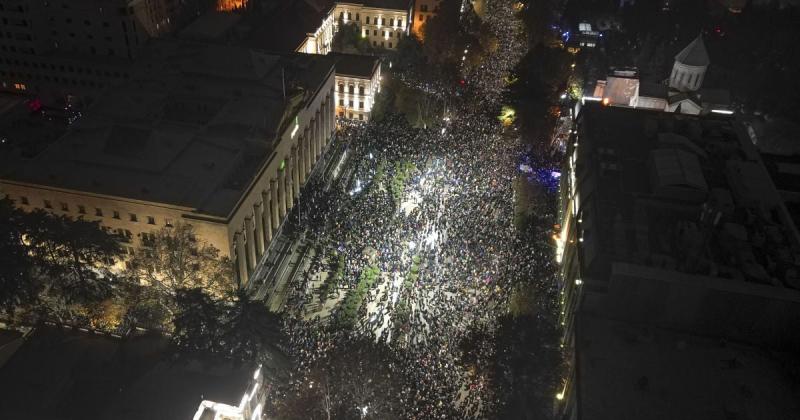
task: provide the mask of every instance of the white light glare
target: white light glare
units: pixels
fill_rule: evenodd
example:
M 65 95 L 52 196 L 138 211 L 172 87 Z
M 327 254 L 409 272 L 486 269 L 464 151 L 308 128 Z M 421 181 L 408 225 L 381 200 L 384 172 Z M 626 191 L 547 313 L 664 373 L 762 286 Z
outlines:
M 714 109 L 710 112 L 717 114 L 727 115 L 731 115 L 735 112 L 728 110 Z

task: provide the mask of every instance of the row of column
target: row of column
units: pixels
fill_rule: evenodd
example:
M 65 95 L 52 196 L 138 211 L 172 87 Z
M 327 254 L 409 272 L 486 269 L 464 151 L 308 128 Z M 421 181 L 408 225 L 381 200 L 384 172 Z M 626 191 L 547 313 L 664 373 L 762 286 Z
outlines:
M 246 218 L 242 230 L 236 233 L 234 250 L 236 254 L 238 277 L 242 286 L 246 284 L 262 256 L 267 250 L 275 232 L 299 196 L 301 186 L 305 184 L 315 164 L 330 140 L 335 126 L 334 117 L 333 89 L 331 89 L 323 103 L 288 154 L 281 163 L 274 178 L 270 180 L 268 189 L 261 192 L 261 201 L 253 206 L 253 214 Z

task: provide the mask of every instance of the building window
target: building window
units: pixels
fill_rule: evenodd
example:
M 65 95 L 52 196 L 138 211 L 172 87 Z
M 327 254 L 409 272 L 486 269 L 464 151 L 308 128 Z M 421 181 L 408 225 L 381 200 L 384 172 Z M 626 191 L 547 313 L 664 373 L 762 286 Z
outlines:
M 359 109 L 363 110 L 364 108 L 364 103 L 363 101 L 359 101 Z
M 167 227 L 171 227 L 173 226 L 172 221 L 171 219 L 167 218 L 165 220 L 165 226 Z M 193 242 L 194 234 L 192 234 L 190 238 L 190 240 L 192 240 Z
M 377 36 L 377 30 L 373 30 L 373 35 L 376 36 Z
M 385 44 L 382 40 L 381 42 L 381 47 L 384 48 L 385 48 Z
M 155 218 L 152 216 L 147 216 L 148 224 L 155 225 Z
M 386 20 L 385 18 L 381 18 L 381 25 L 386 25 Z
M 44 200 L 43 203 L 44 203 L 44 207 L 48 209 L 52 209 L 52 205 L 50 201 L 48 200 Z
M 388 46 L 390 49 L 393 48 L 393 44 L 394 43 L 390 42 L 389 41 Z
M 344 84 L 339 84 L 339 91 L 340 93 L 344 93 Z
M 375 41 L 373 41 L 373 46 L 376 47 L 377 46 L 377 42 Z
M 359 95 L 364 95 L 365 89 L 364 91 L 364 86 L 359 86 Z
M 61 210 L 66 212 L 69 211 L 69 208 L 67 203 L 65 203 L 61 202 L 60 205 Z
M 347 18 L 348 20 L 352 20 L 352 16 L 351 12 L 348 12 L 347 14 Z
M 425 18 L 425 16 L 424 15 L 420 15 L 420 22 L 424 22 Z
M 392 18 L 390 18 L 390 26 L 394 26 L 394 19 Z
M 339 101 L 339 106 L 344 106 L 344 99 L 340 98 Z
M 356 21 L 360 21 L 360 14 L 358 13 L 356 13 L 356 19 L 355 19 Z
M 138 220 L 137 215 L 132 213 L 130 213 L 129 216 L 131 222 L 137 222 Z
M 95 208 L 95 215 L 99 217 L 102 217 L 103 215 L 102 209 L 98 208 Z
M 29 205 L 29 202 L 27 197 L 23 196 L 20 197 L 21 204 L 25 205 Z
M 354 107 L 354 102 L 355 101 L 351 100 L 349 102 L 349 107 L 352 108 Z
M 349 118 L 352 119 L 353 119 L 353 113 L 349 113 Z
M 344 12 L 340 12 L 339 18 L 340 20 L 344 20 Z
M 382 31 L 382 32 L 381 36 L 384 37 L 386 37 L 386 31 Z
M 364 116 L 363 114 L 359 114 L 358 117 L 358 119 L 362 121 L 364 120 Z
M 365 18 L 365 22 L 366 24 L 370 24 L 370 20 L 369 16 L 366 16 Z
M 120 219 L 120 214 L 117 210 L 113 211 L 113 213 L 112 217 L 115 219 Z
M 420 6 L 420 11 L 423 12 L 428 12 L 428 6 L 425 4 L 421 5 Z
M 397 26 L 402 27 L 402 19 L 398 19 L 397 22 Z
M 355 89 L 354 85 L 349 85 L 349 94 L 354 94 L 355 90 Z
M 78 205 L 78 213 L 81 214 L 86 214 L 86 211 L 85 206 L 81 205 Z

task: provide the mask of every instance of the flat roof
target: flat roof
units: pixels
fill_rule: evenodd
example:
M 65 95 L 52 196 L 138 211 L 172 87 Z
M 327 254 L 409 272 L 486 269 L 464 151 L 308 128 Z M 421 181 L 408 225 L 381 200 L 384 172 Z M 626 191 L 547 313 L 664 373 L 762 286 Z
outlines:
M 36 329 L 0 370 L 0 418 L 13 419 L 22 418 L 38 420 L 81 419 L 144 419 L 183 420 L 192 417 L 203 398 L 238 406 L 256 367 L 247 364 L 236 366 L 228 362 L 218 363 L 176 359 L 171 355 L 168 339 L 155 335 L 134 336 L 122 338 L 54 326 L 43 326 Z
M 576 377 L 579 418 L 597 420 L 639 419 L 660 420 L 704 420 L 714 418 L 781 420 L 795 419 L 800 411 L 800 391 L 795 383 L 785 372 L 785 365 L 791 362 L 790 356 L 761 350 L 728 342 L 657 328 L 640 326 L 598 317 L 596 313 L 578 316 L 576 330 L 577 364 Z
M 374 75 L 377 68 L 380 63 L 380 58 L 376 56 L 354 54 L 338 53 L 332 52 L 327 55 L 334 59 L 336 64 L 336 74 L 341 75 L 354 76 L 364 78 L 370 78 Z
M 271 54 L 256 50 L 234 46 L 212 45 L 171 39 L 154 41 L 144 52 L 131 81 L 102 95 L 68 132 L 36 156 L 29 159 L 6 159 L 7 164 L 0 171 L 0 179 L 191 208 L 201 214 L 228 217 L 246 188 L 270 156 L 284 126 L 315 93 L 333 70 L 333 62 L 326 57 L 301 54 Z M 282 79 L 286 81 L 287 99 L 284 100 Z
M 798 284 L 794 277 L 799 267 L 793 256 L 800 253 L 800 237 L 758 153 L 740 125 L 730 118 L 711 116 L 701 117 L 606 106 L 588 102 L 578 117 L 577 182 L 580 199 L 582 239 L 581 248 L 585 278 L 607 279 L 612 262 L 631 262 L 683 272 L 784 287 L 796 288 Z
M 186 39 L 201 40 L 214 40 L 218 39 L 231 29 L 241 20 L 241 16 L 233 12 L 210 11 L 197 18 L 179 33 L 179 37 Z
M 410 9 L 411 0 L 359 0 L 361 1 L 344 2 L 347 3 L 351 3 L 362 4 L 367 7 L 386 9 L 395 10 L 400 10 L 405 11 Z

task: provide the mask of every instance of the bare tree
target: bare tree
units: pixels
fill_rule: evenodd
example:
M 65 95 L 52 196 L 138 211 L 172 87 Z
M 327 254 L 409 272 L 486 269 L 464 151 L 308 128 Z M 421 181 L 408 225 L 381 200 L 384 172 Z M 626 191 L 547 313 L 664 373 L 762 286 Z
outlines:
M 223 297 L 235 291 L 231 261 L 226 257 L 220 257 L 220 251 L 212 245 L 198 240 L 191 225 L 183 223 L 179 223 L 171 227 L 164 227 L 151 236 L 146 237 L 145 247 L 133 257 L 130 263 L 131 275 L 140 281 L 156 288 L 173 297 L 178 289 L 200 288 L 217 297 Z

